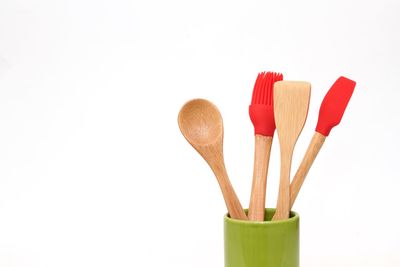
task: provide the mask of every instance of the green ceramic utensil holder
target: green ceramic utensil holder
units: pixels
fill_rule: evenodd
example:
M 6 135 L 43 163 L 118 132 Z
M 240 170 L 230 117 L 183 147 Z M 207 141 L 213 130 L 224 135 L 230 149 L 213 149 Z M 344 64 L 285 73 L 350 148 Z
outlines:
M 266 209 L 265 218 L 264 222 L 246 221 L 232 219 L 226 215 L 224 218 L 224 236 L 225 258 L 225 267 L 299 267 L 299 215 L 292 211 L 289 219 L 278 221 L 270 221 L 276 209 Z

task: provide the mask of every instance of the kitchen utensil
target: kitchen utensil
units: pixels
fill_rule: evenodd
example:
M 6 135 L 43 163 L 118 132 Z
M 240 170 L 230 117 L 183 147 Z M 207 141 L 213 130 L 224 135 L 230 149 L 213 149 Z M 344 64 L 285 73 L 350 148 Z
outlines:
M 315 133 L 311 141 L 303 159 L 290 185 L 290 207 L 292 207 L 308 172 L 312 165 L 326 138 L 329 134 L 332 128 L 340 123 L 346 108 L 356 85 L 355 82 L 345 77 L 339 77 L 329 90 L 324 98 L 320 108 L 318 121 Z
M 178 121 L 179 127 L 183 135 L 186 139 L 193 147 L 205 160 L 210 166 L 216 177 L 220 187 L 230 216 L 234 219 L 247 220 L 247 217 L 231 184 L 225 167 L 223 153 L 223 121 L 220 113 L 217 107 L 210 102 L 204 99 L 195 99 L 186 103 L 181 109 L 178 116 Z
M 307 82 L 285 81 L 279 81 L 274 84 L 274 115 L 280 147 L 281 160 L 280 177 L 280 181 L 278 199 L 275 216 L 273 216 L 273 220 L 281 220 L 289 218 L 290 206 L 290 173 L 293 150 L 299 136 L 303 128 L 307 116 L 311 89 L 311 85 Z
M 251 104 L 249 108 L 249 112 L 250 118 L 254 126 L 255 136 L 255 143 L 254 162 L 252 186 L 250 202 L 248 213 L 249 220 L 259 221 L 263 221 L 264 217 L 266 193 L 266 186 L 269 161 L 273 135 L 275 131 L 275 125 L 273 107 L 273 87 L 275 82 L 283 79 L 283 75 L 278 73 L 268 72 L 263 72 L 258 74 L 253 91 Z

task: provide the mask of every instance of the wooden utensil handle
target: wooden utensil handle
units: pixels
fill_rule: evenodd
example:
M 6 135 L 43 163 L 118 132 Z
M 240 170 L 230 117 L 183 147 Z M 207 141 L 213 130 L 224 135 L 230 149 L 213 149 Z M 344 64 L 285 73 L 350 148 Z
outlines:
M 224 161 L 223 156 L 221 153 L 222 149 L 214 147 L 207 147 L 212 152 L 207 155 L 209 155 L 208 162 L 210 166 L 216 177 L 223 195 L 230 217 L 234 219 L 247 220 L 248 219 L 236 194 L 230 181 L 226 170 Z
M 245 213 L 241 204 L 237 196 L 229 179 L 225 168 L 224 168 L 219 172 L 218 177 L 219 177 L 218 181 L 220 185 L 221 189 L 230 217 L 234 219 L 247 220 L 248 220 L 248 218 Z
M 278 199 L 276 211 L 272 219 L 273 221 L 278 220 L 283 220 L 289 218 L 290 208 L 290 172 L 292 159 L 292 155 L 293 151 L 286 150 L 282 151 L 283 149 L 281 145 L 281 156 L 280 179 Z
M 250 201 L 249 210 L 248 214 L 249 220 L 258 221 L 263 221 L 264 219 L 265 204 L 266 194 L 266 188 L 268 169 L 271 148 L 272 142 L 272 137 L 268 136 L 259 135 L 255 135 L 255 145 L 254 162 L 253 175 L 251 196 Z
M 229 182 L 229 186 L 225 187 L 225 192 L 223 192 L 225 201 L 230 217 L 234 219 L 244 220 L 248 220 L 248 218 L 244 211 L 242 206 L 235 192 L 234 191 L 232 186 L 229 180 L 226 184 L 226 186 Z
M 326 138 L 327 137 L 317 132 L 316 131 L 310 143 L 302 161 L 291 183 L 290 188 L 290 208 L 292 207 L 295 201 L 303 183 L 312 165 L 322 146 Z

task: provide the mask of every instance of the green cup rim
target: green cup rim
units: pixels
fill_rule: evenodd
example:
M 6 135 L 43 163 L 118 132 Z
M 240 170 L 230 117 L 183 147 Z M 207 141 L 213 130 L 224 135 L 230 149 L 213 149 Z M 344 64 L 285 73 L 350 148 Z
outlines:
M 224 216 L 224 220 L 229 222 L 230 223 L 248 225 L 270 225 L 287 224 L 292 223 L 299 220 L 299 215 L 298 213 L 294 211 L 290 211 L 290 218 L 285 220 L 273 221 L 256 221 L 244 220 L 234 219 L 228 216 L 227 212 Z M 275 208 L 265 208 L 266 212 L 275 212 Z M 247 215 L 247 213 L 248 209 L 244 209 Z

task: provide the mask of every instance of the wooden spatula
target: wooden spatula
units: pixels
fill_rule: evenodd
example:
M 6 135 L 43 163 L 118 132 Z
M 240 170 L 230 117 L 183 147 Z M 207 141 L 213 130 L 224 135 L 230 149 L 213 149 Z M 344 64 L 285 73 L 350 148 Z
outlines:
M 274 114 L 277 132 L 279 140 L 281 157 L 280 180 L 278 199 L 275 215 L 274 215 L 272 220 L 281 220 L 289 218 L 290 208 L 290 171 L 293 151 L 298 138 L 302 130 L 307 117 L 311 90 L 311 84 L 306 82 L 290 81 L 279 81 L 274 84 Z

